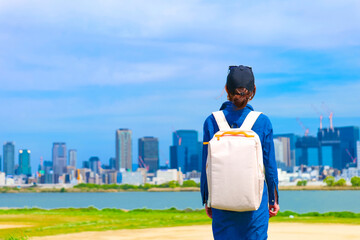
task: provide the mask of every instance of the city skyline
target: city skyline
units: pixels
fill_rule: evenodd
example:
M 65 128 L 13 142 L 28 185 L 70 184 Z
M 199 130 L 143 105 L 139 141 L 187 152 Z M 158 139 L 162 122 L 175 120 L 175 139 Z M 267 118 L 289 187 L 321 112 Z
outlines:
M 316 136 L 292 133 L 274 134 L 274 142 L 276 151 L 276 159 L 283 159 L 278 162 L 278 168 L 290 170 L 289 166 L 298 166 L 302 164 L 297 161 L 303 161 L 298 159 L 295 155 L 295 143 L 307 136 L 311 142 L 319 137 L 321 132 L 326 131 L 330 133 L 334 131 L 328 127 L 321 125 L 323 126 L 322 130 L 318 129 L 319 131 Z M 168 160 L 159 162 L 159 167 L 166 166 L 172 168 L 174 164 L 172 163 L 171 158 L 176 159 L 176 161 L 186 161 L 181 163 L 183 168 L 190 171 L 185 165 L 191 166 L 194 170 L 198 170 L 196 164 L 200 164 L 201 159 L 196 160 L 194 157 L 193 160 L 184 158 L 184 160 L 180 160 L 171 153 L 173 148 L 181 145 L 185 149 L 180 149 L 184 153 L 190 150 L 185 150 L 187 147 L 187 141 L 191 146 L 194 155 L 202 147 L 201 136 L 198 136 L 199 132 L 195 130 L 183 129 L 178 129 L 171 133 L 173 143 L 168 146 L 169 152 Z M 43 163 L 50 162 L 54 166 L 60 165 L 57 171 L 59 172 L 67 166 L 71 166 L 71 158 L 74 158 L 71 153 L 71 152 L 75 153 L 75 159 L 77 159 L 77 149 L 70 149 L 66 152 L 67 147 L 65 142 L 53 142 L 52 153 L 53 160 L 52 161 L 42 158 Z M 96 158 L 100 162 L 95 165 L 99 168 L 102 165 L 112 168 L 112 164 L 116 166 L 116 158 L 112 157 L 108 159 L 101 159 L 97 153 L 89 156 L 85 159 L 81 161 L 76 160 L 76 164 L 75 168 L 83 168 L 85 163 L 90 164 L 86 167 L 91 169 L 91 159 Z M 310 158 L 303 163 L 303 164 L 308 161 L 309 166 L 315 166 L 314 163 L 319 162 L 324 158 L 325 162 L 322 165 L 333 167 L 332 157 L 330 157 L 332 150 L 327 146 L 322 146 L 324 157 L 314 159 Z M 127 135 L 130 131 L 131 146 L 147 139 L 156 141 L 158 146 L 160 142 L 157 137 L 142 136 L 136 140 L 131 140 L 132 130 L 122 128 L 116 130 L 116 136 L 118 136 L 118 131 L 125 131 Z M 16 170 L 15 166 L 20 168 L 20 154 L 22 153 L 23 149 L 17 150 L 15 142 L 11 142 L 4 142 L 3 149 L 3 153 L 5 153 L 5 147 L 9 145 L 14 152 L 13 157 L 16 160 L 15 152 L 19 152 L 19 161 L 14 160 L 14 170 Z M 345 148 L 343 149 L 348 151 L 340 153 L 346 155 L 341 158 L 346 158 L 347 162 L 351 162 L 348 158 L 348 154 L 356 159 L 358 153 L 356 143 L 350 150 Z M 134 166 L 139 164 L 140 148 L 133 149 L 132 163 L 131 168 L 122 168 L 131 170 Z M 359 126 L 352 126 L 340 127 L 334 126 L 335 132 L 336 134 L 340 134 L 338 129 L 354 129 L 355 139 L 359 133 Z M 32 169 L 34 174 L 38 168 L 40 163 L 34 163 L 32 159 L 30 162 L 30 149 L 24 149 L 28 152 L 30 164 L 30 169 Z M 0 158 L 3 161 L 0 165 L 4 163 L 3 156 L 6 154 L 2 154 Z M 314 152 L 315 153 L 309 153 L 309 157 L 311 157 L 315 154 L 319 154 Z M 281 163 L 286 158 L 284 165 Z M 117 144 L 115 144 L 115 153 L 116 149 Z M 286 151 L 288 147 L 290 152 Z M 198 143 L 195 138 L 199 139 Z M 53 159 L 60 159 L 60 164 L 58 160 Z M 314 148 L 314 146 L 310 146 L 310 148 Z M 4 167 L 0 170 L 4 171 Z M 200 148 L 197 150 L 194 148 Z M 341 167 L 337 169 L 343 169 Z
M 173 129 L 195 129 L 201 138 L 203 122 L 210 113 L 217 110 L 226 99 L 224 87 L 228 66 L 242 64 L 252 66 L 257 87 L 256 96 L 250 104 L 270 117 L 276 134 L 289 133 L 304 134 L 296 120 L 298 116 L 314 136 L 317 132 L 319 115 L 324 114 L 324 126 L 328 125 L 328 108 L 334 113 L 334 126 L 360 125 L 360 107 L 357 103 L 360 90 L 359 53 L 359 2 L 317 1 L 266 2 L 262 1 L 229 1 L 222 3 L 203 1 L 159 2 L 155 4 L 146 1 L 105 3 L 89 0 L 85 10 L 82 2 L 65 3 L 56 0 L 49 2 L 31 2 L 1 1 L 0 14 L 0 83 L 0 117 L 2 121 L 0 128 L 0 141 L 16 141 L 16 149 L 31 149 L 31 162 L 38 166 L 41 156 L 46 160 L 51 160 L 51 143 L 56 142 L 66 142 L 68 147 L 78 149 L 77 162 L 81 162 L 96 154 L 104 163 L 111 157 L 115 157 L 113 151 L 113 130 L 123 127 L 133 129 L 133 140 L 145 136 L 156 136 L 159 140 L 159 156 L 161 165 L 168 161 Z M 137 155 L 137 142 L 134 141 L 132 155 Z

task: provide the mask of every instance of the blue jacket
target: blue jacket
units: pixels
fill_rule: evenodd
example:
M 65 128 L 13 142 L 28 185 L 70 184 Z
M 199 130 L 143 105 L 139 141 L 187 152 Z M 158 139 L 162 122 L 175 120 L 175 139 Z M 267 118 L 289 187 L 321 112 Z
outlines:
M 278 179 L 273 140 L 273 132 L 271 123 L 267 115 L 261 114 L 251 129 L 258 134 L 262 145 L 263 153 L 263 161 L 265 169 L 265 180 L 262 201 L 258 210 L 246 212 L 235 212 L 216 209 L 212 209 L 213 220 L 212 224 L 214 239 L 218 240 L 223 239 L 227 240 L 232 239 L 237 240 L 242 239 L 247 240 L 254 239 L 258 240 L 267 239 L 268 221 L 269 221 L 268 204 L 273 205 L 275 202 L 275 190 L 278 194 Z M 243 109 L 237 111 L 232 102 L 226 101 L 219 110 L 223 110 L 225 116 L 227 121 L 232 128 L 237 128 L 241 126 L 249 112 L 255 110 L 249 104 Z M 202 203 L 205 204 L 208 199 L 208 188 L 206 174 L 206 165 L 208 150 L 207 145 L 203 145 L 201 181 L 201 189 Z M 213 136 L 219 129 L 212 114 L 205 120 L 203 132 L 204 133 L 203 142 L 209 142 Z

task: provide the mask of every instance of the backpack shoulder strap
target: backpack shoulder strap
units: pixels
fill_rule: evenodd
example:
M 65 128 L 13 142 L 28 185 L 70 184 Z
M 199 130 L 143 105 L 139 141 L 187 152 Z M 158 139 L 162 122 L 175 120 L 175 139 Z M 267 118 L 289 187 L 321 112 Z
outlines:
M 252 111 L 251 111 L 247 116 L 244 121 L 241 127 L 240 126 L 240 130 L 251 130 L 253 126 L 260 114 L 262 114 L 262 112 Z
M 216 121 L 220 131 L 226 131 L 231 129 L 227 121 L 223 112 L 224 111 L 217 111 L 212 113 Z

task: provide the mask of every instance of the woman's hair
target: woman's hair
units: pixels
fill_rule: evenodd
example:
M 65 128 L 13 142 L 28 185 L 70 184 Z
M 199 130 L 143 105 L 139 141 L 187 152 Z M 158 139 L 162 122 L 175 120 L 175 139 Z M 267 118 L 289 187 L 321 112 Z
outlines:
M 239 109 L 241 109 L 245 107 L 249 101 L 253 99 L 255 95 L 256 91 L 256 86 L 254 86 L 254 90 L 251 92 L 245 88 L 242 87 L 238 88 L 237 88 L 233 91 L 228 91 L 227 89 L 228 96 L 228 100 L 229 100 Z

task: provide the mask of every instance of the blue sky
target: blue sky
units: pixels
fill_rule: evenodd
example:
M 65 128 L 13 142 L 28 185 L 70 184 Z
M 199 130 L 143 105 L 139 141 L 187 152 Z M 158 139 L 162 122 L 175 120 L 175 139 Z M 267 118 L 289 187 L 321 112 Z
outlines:
M 169 146 L 171 142 L 171 134 L 174 129 L 197 129 L 201 137 L 203 121 L 211 112 L 217 110 L 226 97 L 223 90 L 228 66 L 243 64 L 253 67 L 258 92 L 251 103 L 256 110 L 262 111 L 271 118 L 275 133 L 295 132 L 302 135 L 303 131 L 296 120 L 297 116 L 310 130 L 310 134 L 316 135 L 319 112 L 327 116 L 329 109 L 334 112 L 334 122 L 335 126 L 360 125 L 360 14 L 360 1 L 242 1 L 97 1 L 12 1 L 0 0 L 0 130 L 0 141 L 15 141 L 16 149 L 27 148 L 32 150 L 32 166 L 37 167 L 41 156 L 50 161 L 52 142 L 65 140 L 68 148 L 78 149 L 79 164 L 91 156 L 99 156 L 102 162 L 107 163 L 109 158 L 115 155 L 115 130 L 120 127 L 133 129 L 133 162 L 137 155 L 137 139 L 143 136 L 154 136 L 160 139 L 160 157 L 162 165 L 169 157 Z M 324 126 L 330 125 L 325 117 Z

